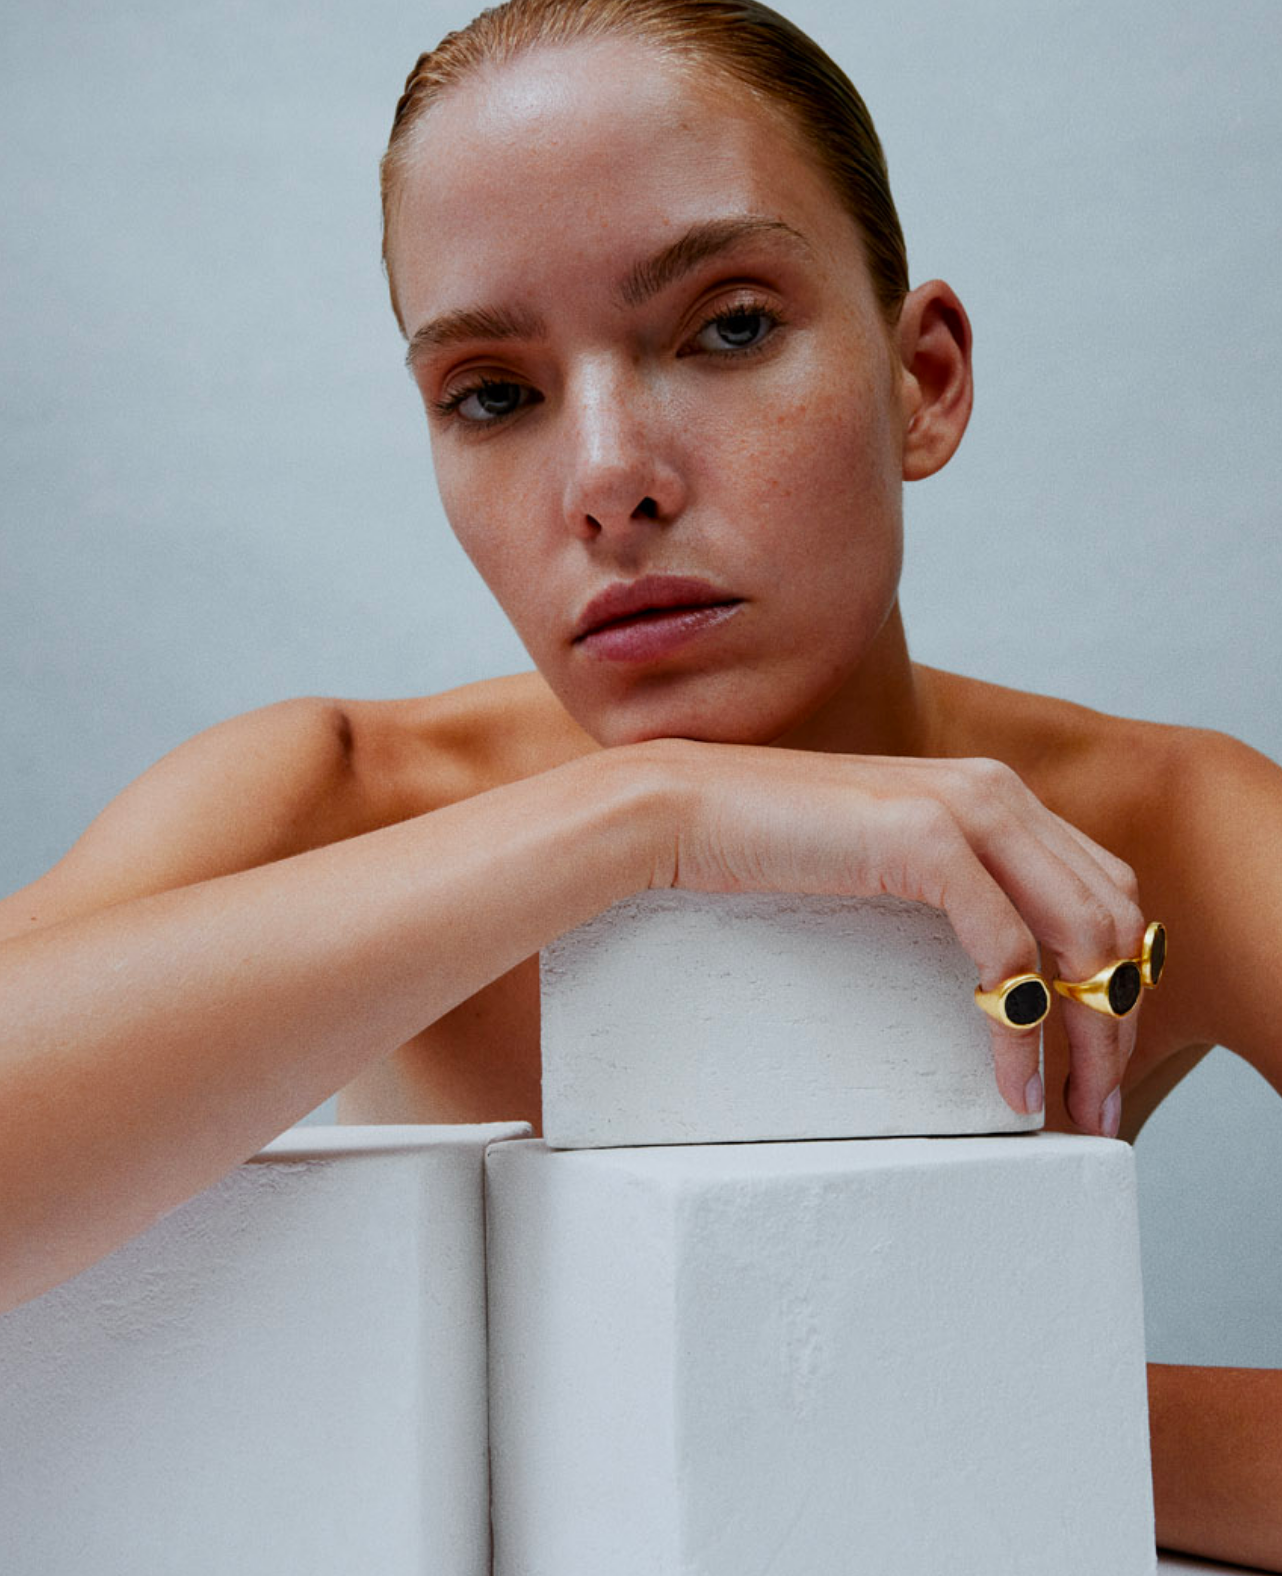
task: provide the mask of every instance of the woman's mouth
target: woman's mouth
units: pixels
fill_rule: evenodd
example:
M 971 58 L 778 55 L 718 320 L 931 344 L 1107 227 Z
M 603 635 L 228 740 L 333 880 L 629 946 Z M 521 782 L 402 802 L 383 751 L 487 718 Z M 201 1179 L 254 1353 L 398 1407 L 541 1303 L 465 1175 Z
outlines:
M 614 661 L 645 661 L 661 656 L 725 622 L 744 601 L 704 581 L 688 577 L 646 576 L 635 582 L 617 582 L 590 602 L 577 623 L 573 643 L 599 659 Z

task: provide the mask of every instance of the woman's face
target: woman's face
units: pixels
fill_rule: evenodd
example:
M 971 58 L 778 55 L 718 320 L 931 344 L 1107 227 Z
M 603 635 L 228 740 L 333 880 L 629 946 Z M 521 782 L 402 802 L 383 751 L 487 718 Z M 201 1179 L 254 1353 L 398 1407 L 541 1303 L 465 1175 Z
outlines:
M 425 405 L 443 504 L 456 534 L 565 708 L 602 744 L 675 736 L 744 742 L 805 742 L 805 724 L 849 684 L 893 609 L 901 563 L 902 444 L 907 381 L 877 307 L 855 225 L 777 116 L 711 70 L 701 82 L 639 43 L 611 40 L 536 51 L 505 67 L 479 72 L 436 104 L 417 130 L 389 232 L 389 259 Z M 630 604 L 588 605 L 621 586 L 643 603 L 702 604 L 703 612 L 636 613 L 584 634 Z M 702 587 L 636 586 L 643 577 L 696 578 Z

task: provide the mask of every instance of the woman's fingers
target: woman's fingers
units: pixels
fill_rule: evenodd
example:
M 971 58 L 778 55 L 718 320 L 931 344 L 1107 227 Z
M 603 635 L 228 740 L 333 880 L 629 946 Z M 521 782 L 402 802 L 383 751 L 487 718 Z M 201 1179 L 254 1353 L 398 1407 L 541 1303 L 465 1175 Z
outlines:
M 1111 1018 L 1077 1002 L 1058 997 L 1070 1043 L 1070 1073 L 1065 1088 L 1065 1104 L 1072 1119 L 1081 1129 L 1116 1138 L 1120 1119 L 1120 1086 L 1134 1043 L 1138 1008 L 1125 1019 Z
M 940 795 L 947 794 L 961 834 L 1001 892 L 1007 897 L 1042 951 L 1048 983 L 1056 977 L 1075 982 L 1090 978 L 1109 963 L 1138 956 L 1145 928 L 1134 873 L 1125 863 L 1040 803 L 1009 768 L 990 762 L 947 763 L 936 775 Z M 1065 1098 L 1070 1117 L 1085 1131 L 1116 1136 L 1120 1115 L 1120 1085 L 1136 1039 L 1138 1008 L 1120 1020 L 1056 993 L 1052 1007 L 1061 1011 L 1071 1060 Z M 998 1088 L 1012 1109 L 1026 1113 L 1037 1067 L 1038 1037 L 993 1024 L 991 1033 Z M 959 928 L 959 937 L 981 967 L 981 987 L 991 990 L 1011 974 L 1039 969 L 1035 959 L 991 977 L 985 973 L 978 937 L 968 941 Z M 977 889 L 972 881 L 953 893 L 957 912 L 968 910 Z M 1019 950 L 999 943 L 997 955 L 1013 956 Z
M 1076 982 L 1091 978 L 1106 966 L 1139 955 L 1145 923 L 1138 901 L 1138 884 L 1131 868 L 1070 823 L 1046 809 L 1013 773 L 1002 768 L 978 774 L 989 797 L 981 814 L 971 816 L 978 855 L 1008 893 L 1046 952 L 1046 977 Z M 1120 1115 L 1120 1085 L 1136 1040 L 1138 1009 L 1119 1019 L 1057 993 L 1070 1050 L 1070 1072 L 1065 1099 L 1070 1116 L 1084 1130 L 1116 1136 Z M 994 814 L 993 794 L 1003 800 Z
M 976 964 L 982 990 L 992 990 L 1011 976 L 1039 971 L 1038 943 L 1034 933 L 1010 897 L 979 858 L 956 818 L 934 799 L 895 802 L 881 811 L 888 821 L 888 840 L 900 856 L 888 866 L 889 873 L 902 872 L 894 885 L 899 895 L 929 903 L 945 911 L 961 944 Z M 998 1091 L 1015 1112 L 1028 1115 L 1042 1108 L 1044 1096 L 1040 1072 L 1039 1037 L 1035 1032 L 1020 1032 L 992 1020 L 990 1033 Z
M 1042 1109 L 1044 1104 L 1044 1089 L 1040 1066 L 1040 1037 L 1036 1031 L 1019 1032 L 990 1021 L 990 1034 L 998 1091 L 1014 1111 L 1023 1114 L 1034 1114 Z
M 1098 867 L 1103 875 L 1134 903 L 1139 904 L 1139 887 L 1136 875 L 1132 867 L 1096 842 L 1074 825 L 1043 806 L 1044 813 L 1068 836 L 1075 842 Z

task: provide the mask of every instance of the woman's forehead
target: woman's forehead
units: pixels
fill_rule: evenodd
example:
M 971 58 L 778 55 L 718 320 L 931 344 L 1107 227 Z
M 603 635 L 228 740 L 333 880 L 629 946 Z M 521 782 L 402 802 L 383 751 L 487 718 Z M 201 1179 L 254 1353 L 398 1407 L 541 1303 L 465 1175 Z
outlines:
M 673 64 L 653 46 L 610 40 L 540 49 L 503 66 L 487 68 L 453 89 L 427 112 L 408 147 L 389 227 L 389 258 L 410 333 L 427 317 L 460 305 L 485 281 L 491 292 L 596 278 L 603 284 L 701 224 L 745 215 L 776 221 L 820 249 L 842 235 L 858 245 L 848 217 L 813 160 L 802 152 L 781 112 L 766 108 L 717 70 L 705 82 Z
M 571 131 L 590 124 L 595 139 L 612 126 L 625 128 L 657 113 L 664 118 L 698 116 L 705 109 L 724 114 L 734 109 L 769 120 L 775 112 L 715 62 L 683 58 L 653 41 L 619 35 L 534 45 L 506 61 L 485 60 L 439 95 L 412 135 L 430 135 L 435 125 L 444 124 L 450 136 L 481 139 L 490 145 L 565 145 Z

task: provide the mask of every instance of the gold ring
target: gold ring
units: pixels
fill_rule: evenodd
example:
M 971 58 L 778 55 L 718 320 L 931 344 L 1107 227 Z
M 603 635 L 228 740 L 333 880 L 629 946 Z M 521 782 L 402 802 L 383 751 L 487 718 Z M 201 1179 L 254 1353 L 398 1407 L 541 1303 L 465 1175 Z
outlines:
M 1147 927 L 1143 941 L 1141 956 L 1138 960 L 1143 985 L 1148 988 L 1156 988 L 1166 963 L 1167 939 L 1165 928 L 1160 922 L 1152 922 Z
M 1050 1006 L 1050 995 L 1045 981 L 1038 973 L 1023 973 L 1005 979 L 991 991 L 986 992 L 976 986 L 974 995 L 977 1005 L 996 1022 L 1019 1032 L 1029 1031 L 1037 1027 L 1048 1014 Z
M 1115 1018 L 1124 1018 L 1137 1007 L 1142 991 L 1142 976 L 1140 963 L 1134 959 L 1122 959 L 1109 964 L 1088 979 L 1077 982 L 1068 982 L 1058 978 L 1052 982 L 1057 992 L 1093 1010 Z

